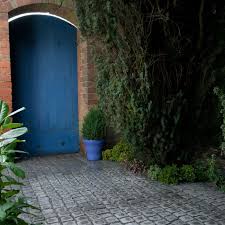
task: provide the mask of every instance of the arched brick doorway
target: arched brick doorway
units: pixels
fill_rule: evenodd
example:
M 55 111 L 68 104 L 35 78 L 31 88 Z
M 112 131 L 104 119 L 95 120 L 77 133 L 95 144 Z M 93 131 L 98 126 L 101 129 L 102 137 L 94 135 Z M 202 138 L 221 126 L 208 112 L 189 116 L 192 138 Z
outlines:
M 9 26 L 8 19 L 12 17 L 23 13 L 32 12 L 48 12 L 56 15 L 66 19 L 78 27 L 78 22 L 75 13 L 75 8 L 73 0 L 69 0 L 65 1 L 62 5 L 54 0 L 4 0 L 0 2 L 0 98 L 8 102 L 11 108 L 12 106 L 12 89 L 11 76 L 10 55 L 9 32 Z M 92 59 L 90 52 L 90 47 L 88 41 L 82 39 L 78 28 L 78 72 L 79 112 L 79 121 L 81 122 L 83 117 L 90 107 L 97 102 L 94 79 L 94 69 Z
M 78 43 L 77 50 L 78 48 L 78 53 L 77 57 L 78 61 L 78 94 L 79 116 L 79 123 L 81 122 L 84 116 L 88 110 L 92 105 L 96 104 L 97 100 L 95 88 L 94 69 L 90 48 L 88 40 L 83 40 L 79 31 L 79 28 L 75 12 L 74 0 L 67 0 L 61 5 L 60 1 L 50 0 L 2 0 L 0 3 L 0 98 L 7 102 L 12 109 L 12 82 L 11 73 L 10 54 L 9 31 L 9 24 L 8 20 L 14 16 L 19 15 L 23 13 L 34 12 L 48 12 L 57 16 L 59 16 L 69 21 L 78 27 L 77 37 Z

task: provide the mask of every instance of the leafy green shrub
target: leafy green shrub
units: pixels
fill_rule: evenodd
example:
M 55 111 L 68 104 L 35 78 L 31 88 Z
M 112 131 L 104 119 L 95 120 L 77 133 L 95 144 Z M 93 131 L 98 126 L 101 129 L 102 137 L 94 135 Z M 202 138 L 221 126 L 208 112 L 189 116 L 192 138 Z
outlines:
M 219 101 L 220 107 L 220 114 L 221 114 L 223 119 L 222 121 L 222 125 L 220 126 L 222 134 L 222 138 L 223 138 L 221 145 L 221 154 L 224 155 L 225 155 L 225 95 L 221 89 L 217 87 L 215 87 L 213 91 L 214 91 L 214 92 L 217 96 Z
M 195 162 L 194 166 L 196 181 L 199 182 L 204 182 L 208 181 L 207 168 L 207 163 L 203 161 L 201 161 L 197 160 L 199 161 Z
M 196 178 L 195 171 L 194 167 L 191 165 L 183 165 L 180 169 L 180 177 L 181 181 L 188 182 L 194 182 Z
M 23 108 L 14 112 L 9 115 L 9 109 L 8 105 L 4 102 L 0 100 L 0 224 L 9 225 L 28 225 L 25 221 L 20 218 L 20 215 L 24 213 L 26 208 L 35 208 L 25 202 L 27 201 L 23 198 L 17 196 L 21 191 L 14 187 L 24 185 L 16 179 L 18 178 L 22 179 L 25 178 L 25 172 L 14 163 L 15 155 L 17 153 L 24 153 L 23 151 L 15 150 L 14 149 L 16 142 L 22 142 L 16 138 L 21 136 L 27 132 L 27 128 L 23 127 L 22 128 L 23 124 L 11 122 L 11 116 L 23 110 Z M 9 170 L 11 173 L 8 173 Z M 14 176 L 10 175 L 13 174 Z
M 161 168 L 157 165 L 151 165 L 148 171 L 148 177 L 149 177 L 153 180 L 157 180 L 163 183 L 170 184 L 176 184 L 180 182 L 180 181 L 185 182 L 191 182 L 195 181 L 196 176 L 195 175 L 195 171 L 193 166 L 191 165 L 184 165 L 180 168 L 179 168 L 175 165 L 170 166 L 166 166 L 163 168 Z
M 150 179 L 159 181 L 166 184 L 177 184 L 180 182 L 196 182 L 194 181 L 202 182 L 209 181 L 215 183 L 220 190 L 225 191 L 225 177 L 224 172 L 223 172 L 217 167 L 216 160 L 214 155 L 213 155 L 206 161 L 196 161 L 194 165 L 182 165 L 180 168 L 175 165 L 170 166 L 168 165 L 163 168 L 157 165 L 151 165 L 148 170 L 148 176 Z
M 221 191 L 225 192 L 225 178 L 224 174 L 219 174 L 217 178 L 216 185 Z
M 83 122 L 82 133 L 84 139 L 92 140 L 96 140 L 103 139 L 105 136 L 105 131 L 106 123 L 104 115 L 102 111 L 97 107 L 92 107 L 85 117 Z
M 159 173 L 159 178 L 158 178 L 160 182 L 167 184 L 178 184 L 178 183 L 180 179 L 179 174 L 179 170 L 177 166 L 175 165 L 168 166 L 170 165 L 166 166 L 162 169 L 160 175 Z
M 160 173 L 161 175 L 162 169 L 157 165 L 151 165 L 149 169 L 148 170 L 148 177 L 152 180 L 158 180 L 159 178 Z
M 216 155 L 212 155 L 210 159 L 209 157 L 206 161 L 199 161 L 195 163 L 194 167 L 195 169 L 196 181 L 204 182 L 207 181 L 215 183 L 217 187 L 221 190 L 225 192 L 225 177 L 224 172 L 218 167 L 215 156 Z
M 103 160 L 111 160 L 112 158 L 112 150 L 110 149 L 108 149 L 102 152 L 102 156 Z
M 199 161 L 199 160 L 195 162 L 194 166 L 196 178 L 196 181 L 205 182 L 203 181 L 208 181 L 216 183 L 217 180 L 219 175 L 219 169 L 217 166 L 215 155 L 212 155 L 211 157 L 205 160 L 203 160 Z
M 131 145 L 123 140 L 121 141 L 116 145 L 114 147 L 112 150 L 112 159 L 116 161 L 126 161 L 126 160 L 130 161 L 132 159 L 133 155 L 133 149 Z
M 212 182 L 216 182 L 218 178 L 219 173 L 217 172 L 219 172 L 218 169 L 216 162 L 215 155 L 212 155 L 211 158 L 210 157 L 207 161 L 207 168 L 206 172 L 207 174 L 208 180 Z
M 212 155 L 211 158 L 208 159 L 207 169 L 206 173 L 209 181 L 215 183 L 216 185 L 220 190 L 225 192 L 225 178 L 224 171 L 223 171 L 219 168 L 218 168 L 216 160 L 215 155 Z
M 133 149 L 131 145 L 123 140 L 122 140 L 113 147 L 113 149 L 109 149 L 103 152 L 103 159 L 108 160 L 123 162 L 124 161 L 129 161 L 133 159 Z

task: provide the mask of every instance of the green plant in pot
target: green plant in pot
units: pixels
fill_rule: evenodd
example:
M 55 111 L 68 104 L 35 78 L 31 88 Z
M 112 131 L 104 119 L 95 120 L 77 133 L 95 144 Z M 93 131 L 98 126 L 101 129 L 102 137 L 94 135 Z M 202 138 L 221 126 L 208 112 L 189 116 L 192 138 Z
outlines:
M 84 119 L 82 130 L 83 141 L 85 148 L 88 160 L 100 160 L 101 158 L 102 153 L 102 149 L 104 145 L 105 132 L 106 124 L 105 118 L 103 113 L 98 107 L 94 107 L 90 109 L 90 110 L 87 114 Z

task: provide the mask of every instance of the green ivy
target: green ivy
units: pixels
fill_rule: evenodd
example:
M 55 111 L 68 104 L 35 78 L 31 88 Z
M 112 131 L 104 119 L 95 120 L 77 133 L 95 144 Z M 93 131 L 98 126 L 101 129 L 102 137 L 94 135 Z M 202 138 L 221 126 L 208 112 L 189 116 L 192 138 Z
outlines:
M 220 126 L 222 135 L 221 151 L 221 155 L 225 155 L 225 95 L 224 93 L 220 88 L 216 87 L 214 88 L 214 92 L 218 98 L 220 106 L 220 113 L 222 116 L 222 125 Z

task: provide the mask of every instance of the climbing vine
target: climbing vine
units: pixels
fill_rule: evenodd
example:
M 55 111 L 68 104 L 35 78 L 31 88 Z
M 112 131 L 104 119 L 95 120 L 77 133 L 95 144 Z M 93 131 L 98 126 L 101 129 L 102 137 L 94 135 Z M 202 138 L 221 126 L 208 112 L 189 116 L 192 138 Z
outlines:
M 217 87 L 215 87 L 213 91 L 214 91 L 214 92 L 217 96 L 219 101 L 220 109 L 220 113 L 222 116 L 222 125 L 220 126 L 222 135 L 222 142 L 220 147 L 221 149 L 221 155 L 225 155 L 225 95 L 222 90 Z
M 224 71 L 225 23 L 224 15 L 225 9 L 225 2 L 221 0 L 202 0 L 195 3 L 187 0 L 169 0 L 165 1 L 153 0 L 76 0 L 76 8 L 82 34 L 91 44 L 97 70 L 97 89 L 100 104 L 112 126 L 122 134 L 123 138 L 134 146 L 137 157 L 152 163 L 163 164 L 178 162 L 190 161 L 196 146 L 201 145 L 204 140 L 206 127 L 212 122 L 208 116 L 210 112 L 211 95 L 213 86 L 223 80 L 222 75 Z

